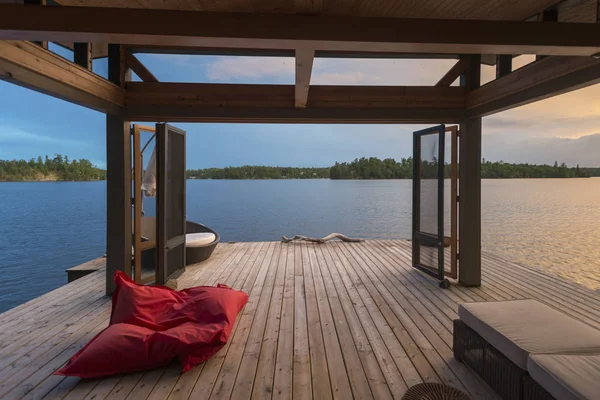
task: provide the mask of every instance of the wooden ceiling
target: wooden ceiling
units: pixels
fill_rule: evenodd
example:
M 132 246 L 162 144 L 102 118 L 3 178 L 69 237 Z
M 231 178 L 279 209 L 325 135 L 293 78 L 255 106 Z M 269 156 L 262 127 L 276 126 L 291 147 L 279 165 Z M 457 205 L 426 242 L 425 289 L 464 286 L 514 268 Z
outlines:
M 415 18 L 452 19 L 507 20 L 521 21 L 559 2 L 555 0 L 412 0 L 252 0 L 55 0 L 54 2 L 62 5 L 77 6 L 118 7 L 206 11 L 263 13 L 298 14 L 340 16 Z

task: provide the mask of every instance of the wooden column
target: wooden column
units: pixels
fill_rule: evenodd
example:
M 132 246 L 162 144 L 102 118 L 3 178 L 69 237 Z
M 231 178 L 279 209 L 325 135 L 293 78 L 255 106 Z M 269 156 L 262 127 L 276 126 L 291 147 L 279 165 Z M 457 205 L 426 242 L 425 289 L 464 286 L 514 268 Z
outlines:
M 47 4 L 47 0 L 23 0 L 23 4 L 34 5 L 39 5 L 46 6 Z M 46 41 L 35 41 L 32 43 L 35 43 L 39 45 L 45 49 L 48 49 L 48 42 Z
M 481 286 L 481 161 L 482 157 L 481 134 L 482 121 L 480 116 L 464 120 L 460 127 L 459 176 L 459 284 L 466 286 Z M 479 55 L 466 56 L 466 70 L 461 83 L 470 91 L 480 86 L 480 69 L 481 59 Z
M 539 21 L 542 22 L 557 22 L 558 20 L 558 9 L 556 8 L 545 9 L 542 13 L 539 14 Z M 547 56 L 537 55 L 535 60 L 539 60 L 544 58 Z
M 132 186 L 131 163 L 131 143 L 130 122 L 125 120 L 122 112 L 118 114 L 107 114 L 106 119 L 107 157 L 107 247 L 106 270 L 106 293 L 110 294 L 114 289 L 113 275 L 118 270 L 129 272 L 131 266 L 132 220 Z M 108 79 L 114 83 L 123 86 L 125 81 L 124 54 L 122 46 L 110 44 L 108 51 Z
M 77 64 L 90 71 L 92 71 L 92 43 L 74 43 L 74 63 Z
M 499 78 L 507 75 L 511 73 L 512 71 L 512 55 L 498 55 L 497 57 L 496 68 L 496 78 Z

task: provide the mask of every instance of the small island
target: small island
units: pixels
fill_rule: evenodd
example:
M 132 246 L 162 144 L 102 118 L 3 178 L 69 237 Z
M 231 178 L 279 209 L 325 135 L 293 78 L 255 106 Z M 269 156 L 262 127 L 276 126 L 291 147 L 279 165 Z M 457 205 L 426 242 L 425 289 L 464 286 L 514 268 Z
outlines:
M 0 160 L 0 182 L 55 181 L 81 181 L 102 180 L 106 180 L 106 171 L 97 167 L 90 161 L 86 159 L 79 159 L 69 160 L 69 157 L 58 154 L 55 154 L 54 158 L 50 158 L 47 154 L 43 160 L 40 155 L 37 159 L 25 160 Z

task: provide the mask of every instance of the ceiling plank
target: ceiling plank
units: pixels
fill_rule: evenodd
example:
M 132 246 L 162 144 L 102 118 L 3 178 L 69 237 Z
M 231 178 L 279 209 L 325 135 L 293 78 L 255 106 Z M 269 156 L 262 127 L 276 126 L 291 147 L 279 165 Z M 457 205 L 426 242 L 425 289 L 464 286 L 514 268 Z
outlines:
M 466 66 L 465 59 L 461 59 L 437 82 L 436 86 L 450 86 L 465 70 Z
M 12 41 L 0 41 L 0 79 L 50 95 L 64 100 L 102 112 L 116 113 L 121 111 L 124 103 L 124 90 L 99 76 L 61 57 L 30 42 Z
M 590 55 L 600 52 L 600 25 L 579 23 L 538 23 L 506 21 L 400 19 L 394 18 L 327 17 L 319 16 L 218 13 L 165 10 L 82 7 L 47 7 L 24 5 L 2 4 L 0 8 L 0 40 L 45 40 L 63 42 L 96 42 L 147 45 L 269 49 L 292 49 L 310 47 L 316 50 L 397 53 L 492 54 Z
M 147 67 L 143 65 L 139 59 L 132 54 L 126 51 L 126 63 L 129 68 L 138 75 L 141 80 L 145 82 L 158 82 L 158 80 Z
M 484 116 L 499 112 L 578 89 L 595 84 L 600 82 L 600 61 L 589 57 L 549 57 L 534 62 L 468 93 L 466 105 L 470 116 Z
M 297 49 L 295 53 L 295 108 L 305 108 L 308 100 L 309 90 L 313 64 L 314 56 L 315 53 L 313 49 Z

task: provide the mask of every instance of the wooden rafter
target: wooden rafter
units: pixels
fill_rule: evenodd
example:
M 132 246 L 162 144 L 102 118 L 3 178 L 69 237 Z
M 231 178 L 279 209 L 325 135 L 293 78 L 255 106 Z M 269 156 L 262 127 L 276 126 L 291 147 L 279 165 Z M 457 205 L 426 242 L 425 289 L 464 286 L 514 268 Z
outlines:
M 118 112 L 123 108 L 124 91 L 112 83 L 93 73 L 55 54 L 32 43 L 19 41 L 0 41 L 0 79 L 8 81 L 77 104 L 103 112 Z
M 127 82 L 126 104 L 170 105 L 233 108 L 237 107 L 260 108 L 268 107 L 277 108 L 295 108 L 295 85 L 287 85 L 224 84 L 149 82 Z M 312 85 L 308 96 L 307 107 L 314 108 L 400 108 L 406 107 L 417 108 L 449 108 L 460 109 L 464 108 L 464 88 L 459 87 L 389 86 L 330 86 Z
M 158 82 L 158 79 L 151 73 L 147 67 L 143 65 L 139 59 L 132 54 L 126 51 L 126 63 L 128 68 L 129 68 L 139 76 L 142 81 L 147 82 Z
M 217 13 L 123 8 L 77 7 L 46 7 L 6 4 L 0 6 L 0 39 L 43 40 L 66 42 L 96 42 L 147 45 L 269 49 L 292 49 L 310 47 L 316 50 L 406 53 L 490 54 L 591 55 L 600 52 L 600 26 L 596 24 L 574 23 L 536 23 L 507 21 L 439 20 L 282 15 Z
M 307 104 L 312 70 L 314 57 L 314 49 L 297 49 L 295 55 L 295 108 L 304 108 Z
M 600 60 L 596 60 L 590 57 L 547 57 L 519 69 L 506 76 L 495 80 L 467 94 L 467 107 L 469 115 L 488 115 L 588 86 L 600 82 Z
M 295 108 L 295 85 L 263 85 L 163 83 L 129 82 L 127 86 L 125 106 L 127 118 L 138 121 L 203 122 L 317 122 L 398 123 L 402 122 L 427 123 L 439 121 L 456 122 L 464 116 L 464 87 L 407 87 L 347 86 L 311 86 L 306 108 Z
M 436 86 L 450 86 L 465 70 L 465 60 L 461 59 L 437 82 Z

